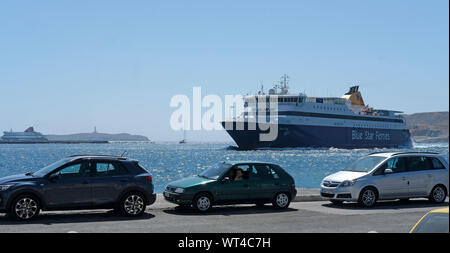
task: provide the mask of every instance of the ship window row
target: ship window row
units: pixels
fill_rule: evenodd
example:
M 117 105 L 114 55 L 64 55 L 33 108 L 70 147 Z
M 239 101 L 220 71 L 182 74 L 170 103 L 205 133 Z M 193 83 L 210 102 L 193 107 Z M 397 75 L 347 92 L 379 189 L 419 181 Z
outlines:
M 313 106 L 313 109 L 320 109 L 324 110 L 337 111 L 347 111 L 343 108 L 330 107 L 326 106 Z
M 354 124 L 353 127 L 356 128 L 393 128 L 393 126 L 389 125 L 378 125 L 362 124 Z
M 255 100 L 248 99 L 244 102 L 248 104 L 258 102 L 264 102 L 269 103 L 269 102 L 288 103 L 300 103 L 304 102 L 304 98 L 302 97 L 277 97 L 279 98 L 273 97 L 256 97 Z
M 303 98 L 293 97 L 278 97 L 278 101 L 279 103 L 288 102 L 297 102 L 301 103 L 303 100 Z

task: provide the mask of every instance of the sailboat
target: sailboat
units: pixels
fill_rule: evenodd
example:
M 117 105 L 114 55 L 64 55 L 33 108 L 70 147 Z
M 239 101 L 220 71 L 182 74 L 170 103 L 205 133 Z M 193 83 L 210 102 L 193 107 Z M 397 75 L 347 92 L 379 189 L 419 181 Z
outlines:
M 184 129 L 183 134 L 183 138 L 180 142 L 179 140 L 179 144 L 183 144 L 187 143 L 186 136 L 186 132 Z

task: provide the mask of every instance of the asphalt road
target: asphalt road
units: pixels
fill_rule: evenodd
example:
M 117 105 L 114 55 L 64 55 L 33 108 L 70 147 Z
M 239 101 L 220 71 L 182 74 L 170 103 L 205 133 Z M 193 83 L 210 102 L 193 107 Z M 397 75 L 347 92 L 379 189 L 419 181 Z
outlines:
M 121 232 L 147 232 L 170 233 L 175 232 L 186 233 L 207 232 L 229 233 L 303 232 L 307 233 L 324 232 L 336 233 L 355 232 L 360 233 L 377 232 L 381 233 L 388 232 L 407 233 L 418 220 L 428 211 L 439 207 L 448 206 L 448 200 L 443 204 L 438 205 L 429 203 L 426 199 L 411 200 L 406 203 L 395 201 L 377 203 L 376 207 L 368 209 L 358 207 L 355 203 L 351 203 L 335 206 L 326 201 L 300 202 L 293 202 L 287 210 L 280 211 L 275 209 L 270 205 L 259 207 L 251 205 L 216 206 L 208 214 L 200 214 L 188 208 L 181 209 L 159 198 L 155 204 L 147 208 L 146 214 L 138 218 L 127 218 L 107 210 L 82 211 L 44 212 L 35 220 L 30 222 L 20 222 L 11 220 L 0 214 L 0 232 L 29 232 L 33 233 L 52 232 L 62 233 L 73 232 L 106 232 L 110 233 Z

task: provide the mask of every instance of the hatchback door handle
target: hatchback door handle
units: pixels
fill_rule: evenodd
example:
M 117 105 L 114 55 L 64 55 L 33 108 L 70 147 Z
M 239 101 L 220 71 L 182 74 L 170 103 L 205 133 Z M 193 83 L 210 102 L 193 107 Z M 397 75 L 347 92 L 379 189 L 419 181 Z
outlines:
M 275 182 L 275 185 L 279 185 L 279 182 Z
M 247 188 L 250 186 L 247 184 L 242 185 Z
M 121 179 L 120 182 L 128 182 L 130 180 L 126 179 Z
M 83 181 L 82 184 L 88 184 L 90 182 L 87 181 Z

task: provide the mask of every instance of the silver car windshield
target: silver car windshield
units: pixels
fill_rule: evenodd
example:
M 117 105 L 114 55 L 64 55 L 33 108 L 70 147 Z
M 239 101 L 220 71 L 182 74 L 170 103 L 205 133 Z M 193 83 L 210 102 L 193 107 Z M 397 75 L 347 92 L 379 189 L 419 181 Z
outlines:
M 215 165 L 214 166 L 207 169 L 199 174 L 198 176 L 210 179 L 217 179 L 228 170 L 232 166 L 229 164 L 224 163 L 220 163 Z
M 359 159 L 354 162 L 345 168 L 344 171 L 364 172 L 368 172 L 373 169 L 376 165 L 386 158 L 387 157 L 377 156 L 368 156 Z
M 45 167 L 31 174 L 34 176 L 37 177 L 43 177 L 52 171 L 65 164 L 71 160 L 72 159 L 66 158 L 61 160 L 60 160 Z

